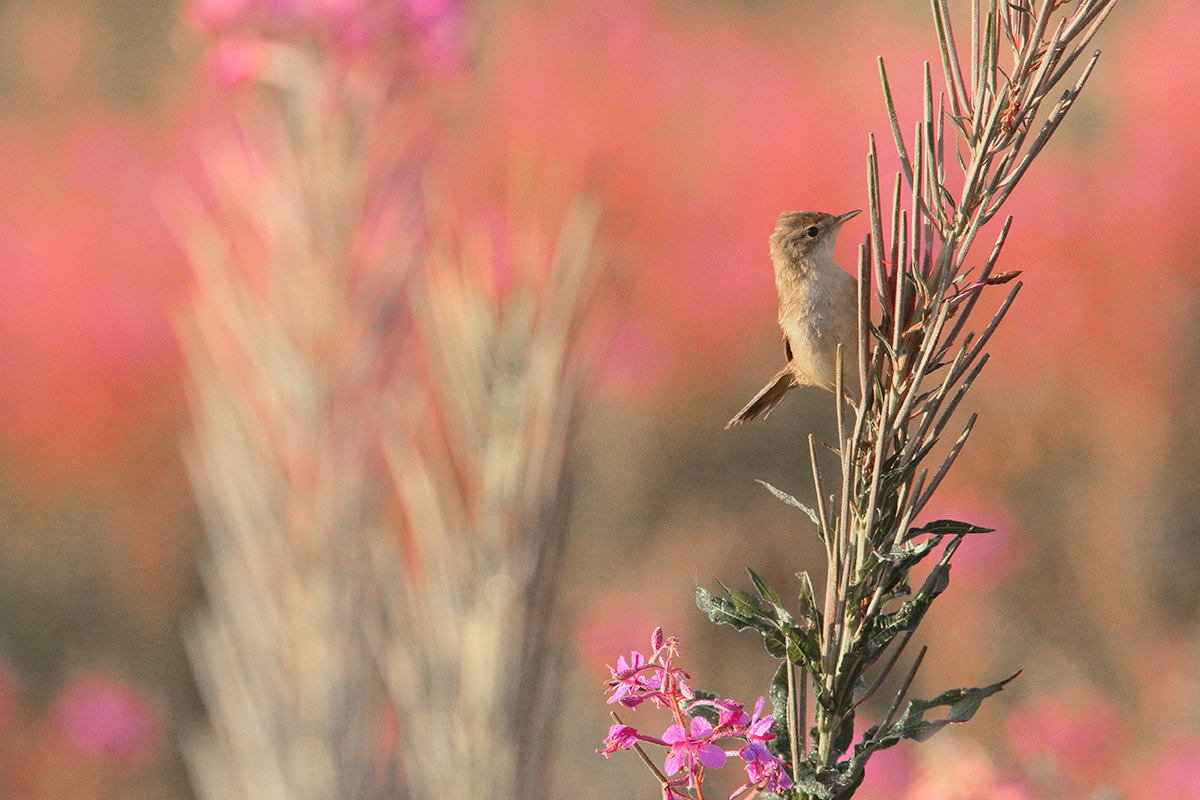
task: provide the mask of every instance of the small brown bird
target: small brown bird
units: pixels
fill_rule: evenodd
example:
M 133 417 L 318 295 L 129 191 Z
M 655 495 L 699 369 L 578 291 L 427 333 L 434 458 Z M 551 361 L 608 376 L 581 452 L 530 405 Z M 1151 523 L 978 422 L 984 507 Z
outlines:
M 844 391 L 855 400 L 859 394 L 857 374 L 858 344 L 857 311 L 857 280 L 839 267 L 834 260 L 834 246 L 841 226 L 861 211 L 855 210 L 838 216 L 817 212 L 786 212 L 780 215 L 770 241 L 770 253 L 774 266 L 779 302 L 779 318 L 788 364 L 727 424 L 725 428 L 766 415 L 775 408 L 789 390 L 797 386 L 813 385 L 833 391 L 835 387 L 837 344 L 842 345 Z

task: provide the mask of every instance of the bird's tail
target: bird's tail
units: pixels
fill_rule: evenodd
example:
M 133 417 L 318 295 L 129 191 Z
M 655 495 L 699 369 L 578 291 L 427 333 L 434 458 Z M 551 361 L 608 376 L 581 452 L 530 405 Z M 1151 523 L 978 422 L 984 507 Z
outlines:
M 798 385 L 790 368 L 786 365 L 776 376 L 753 397 L 745 407 L 726 424 L 725 429 L 744 422 L 752 420 L 760 416 L 766 417 L 779 403 L 787 392 Z

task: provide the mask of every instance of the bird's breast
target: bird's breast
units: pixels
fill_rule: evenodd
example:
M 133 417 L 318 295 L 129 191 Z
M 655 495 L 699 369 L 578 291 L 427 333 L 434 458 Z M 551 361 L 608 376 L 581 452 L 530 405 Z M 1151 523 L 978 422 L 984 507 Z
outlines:
M 808 280 L 780 287 L 779 323 L 789 342 L 793 356 L 793 371 L 801 382 L 831 388 L 836 380 L 836 356 L 838 343 L 843 344 L 843 360 L 846 370 L 857 361 L 857 316 L 855 282 L 849 275 L 839 270 L 842 280 L 833 275 L 821 280 Z

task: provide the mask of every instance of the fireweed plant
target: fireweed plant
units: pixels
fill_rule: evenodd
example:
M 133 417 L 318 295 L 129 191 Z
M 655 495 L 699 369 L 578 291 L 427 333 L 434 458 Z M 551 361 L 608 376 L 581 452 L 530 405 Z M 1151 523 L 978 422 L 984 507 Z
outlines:
M 859 250 L 859 355 L 857 373 L 862 398 L 850 419 L 839 401 L 837 420 L 840 493 L 827 492 L 811 434 L 807 441 L 817 499 L 815 510 L 775 487 L 766 486 L 777 498 L 807 514 L 824 545 L 827 560 L 824 597 L 820 602 L 808 572 L 799 572 L 800 589 L 793 613 L 777 591 L 750 570 L 755 594 L 722 585 L 725 597 L 697 587 L 697 604 L 713 621 L 760 632 L 768 653 L 781 662 L 769 687 L 773 715 L 748 717 L 739 704 L 691 689 L 687 676 L 674 665 L 679 645 L 656 632 L 650 659 L 635 653 L 612 670 L 610 701 L 634 708 L 647 699 L 671 710 L 675 723 L 659 738 L 641 733 L 616 716 L 602 753 L 635 748 L 660 780 L 664 798 L 702 797 L 705 771 L 723 766 L 732 751 L 745 763 L 749 780 L 732 797 L 773 796 L 843 800 L 857 791 L 871 755 L 907 739 L 923 741 L 950 723 L 968 721 L 984 699 L 1000 691 L 1016 675 L 984 687 L 949 690 L 930 700 L 905 699 L 926 652 L 923 647 L 905 674 L 882 719 L 855 738 L 856 711 L 888 679 L 932 602 L 948 585 L 952 556 L 966 536 L 986 534 L 990 530 L 954 519 L 914 524 L 960 453 L 976 421 L 973 413 L 939 465 L 924 465 L 989 356 L 983 351 L 1022 286 L 1016 283 L 981 330 L 972 327 L 972 311 L 987 288 L 1012 281 L 1020 273 L 994 271 L 1013 219 L 1007 216 L 983 265 L 968 264 L 968 255 L 982 227 L 992 220 L 1062 122 L 1096 65 L 1098 50 L 1085 60 L 1076 80 L 1043 115 L 1043 104 L 1080 59 L 1116 0 L 971 2 L 970 70 L 963 70 L 946 0 L 931 0 L 945 88 L 935 99 L 929 65 L 924 66 L 923 116 L 908 142 L 902 135 L 883 60 L 878 60 L 883 92 L 899 161 L 886 240 L 875 138 L 869 139 L 868 196 L 871 230 Z M 645 754 L 644 743 L 669 748 L 662 772 Z M 934 563 L 915 592 L 909 584 L 911 570 L 927 558 Z M 745 747 L 726 752 L 718 741 L 745 740 Z M 962 174 L 948 177 L 947 152 Z
M 776 739 L 773 716 L 762 716 L 764 697 L 758 699 L 752 716 L 747 714 L 741 702 L 696 692 L 689 684 L 689 675 L 674 663 L 679 654 L 679 642 L 674 638 L 665 638 L 660 627 L 651 636 L 652 655 L 648 658 L 634 650 L 628 662 L 621 656 L 608 684 L 609 703 L 619 703 L 633 709 L 646 700 L 670 710 L 674 721 L 660 737 L 649 736 L 621 722 L 617 714 L 601 751 L 606 757 L 619 750 L 635 749 L 662 784 L 664 800 L 691 796 L 681 789 L 685 786 L 694 790 L 697 797 L 703 797 L 702 784 L 705 770 L 722 768 L 731 755 L 743 761 L 748 780 L 734 791 L 732 797 L 749 796 L 763 791 L 784 792 L 794 785 L 782 760 L 768 749 L 768 743 Z M 663 771 L 658 770 L 638 742 L 644 742 L 668 748 Z M 743 740 L 745 745 L 727 751 L 715 743 L 720 740 Z

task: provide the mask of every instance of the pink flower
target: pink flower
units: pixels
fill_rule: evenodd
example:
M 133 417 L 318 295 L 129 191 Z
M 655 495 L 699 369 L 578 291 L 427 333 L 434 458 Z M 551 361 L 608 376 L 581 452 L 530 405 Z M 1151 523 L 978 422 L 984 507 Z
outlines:
M 697 701 L 688 707 L 688 713 L 693 715 L 698 707 L 709 707 L 715 709 L 718 713 L 718 722 L 716 728 L 723 735 L 740 735 L 740 729 L 747 725 L 751 720 L 750 716 L 745 713 L 743 704 L 731 699 L 720 699 L 718 700 L 703 700 Z
M 660 627 L 652 636 L 652 644 L 656 645 L 655 651 L 650 660 L 660 666 L 657 678 L 657 682 L 662 694 L 681 697 L 690 700 L 694 698 L 694 692 L 688 683 L 689 675 L 683 670 L 673 666 L 673 659 L 679 655 L 679 641 L 673 637 L 664 639 Z
M 632 749 L 637 742 L 638 736 L 636 729 L 622 724 L 615 724 L 610 727 L 609 735 L 605 738 L 605 748 L 600 751 L 607 758 L 616 751 Z
M 266 62 L 266 52 L 264 44 L 259 38 L 251 36 L 231 36 L 217 42 L 206 56 L 205 63 L 205 70 L 216 83 L 223 87 L 237 86 L 255 77 L 262 69 Z
M 81 751 L 117 760 L 131 759 L 146 753 L 154 746 L 159 734 L 158 723 L 152 710 L 127 685 L 99 676 L 89 676 L 74 680 L 59 698 L 53 711 L 53 718 L 57 727 L 68 740 Z
M 1025 707 L 1011 714 L 1007 722 L 1009 744 L 1018 760 L 1027 764 L 1041 762 L 1043 771 L 1048 768 L 1067 786 L 1080 793 L 1106 783 L 1124 751 L 1128 735 L 1120 716 L 1110 700 L 1101 696 L 1083 697 L 1071 701 L 1060 697 L 1027 702 Z
M 664 765 L 666 774 L 673 775 L 686 765 L 690 774 L 694 774 L 697 769 L 696 764 L 716 769 L 724 765 L 726 758 L 726 752 L 711 742 L 714 730 L 710 722 L 701 717 L 694 717 L 691 721 L 689 734 L 678 724 L 670 726 L 663 736 L 663 741 L 671 746 Z
M 272 38 L 301 39 L 312 37 L 344 56 L 352 57 L 372 48 L 386 51 L 397 46 L 412 48 L 426 67 L 441 73 L 452 72 L 463 59 L 466 10 L 459 0 L 415 0 L 409 3 L 390 0 L 192 0 L 188 14 L 194 25 L 204 33 L 218 37 L 253 31 Z
M 659 680 L 656 674 L 648 676 L 644 674 L 648 668 L 657 671 L 658 667 L 650 667 L 641 653 L 633 650 L 629 664 L 621 655 L 616 669 L 610 668 L 612 678 L 607 684 L 612 693 L 607 702 L 611 704 L 617 702 L 631 708 L 635 707 L 649 696 L 658 694 Z
M 1200 740 L 1192 738 L 1172 741 L 1148 763 L 1135 771 L 1136 781 L 1131 782 L 1127 796 L 1135 800 L 1150 800 L 1154 798 L 1171 798 L 1175 800 L 1200 800 Z
M 743 704 L 731 699 L 722 699 L 711 703 L 719 712 L 718 728 L 723 729 L 733 727 L 741 727 L 747 725 L 751 720 L 750 716 L 745 713 Z
M 765 743 L 776 738 L 770 730 L 773 724 L 773 716 L 760 717 L 764 704 L 765 698 L 760 696 L 757 701 L 753 716 L 748 725 L 745 735 L 748 741 L 752 743 Z
M 752 741 L 738 753 L 745 763 L 746 771 L 751 784 L 775 793 L 784 792 L 792 786 L 792 780 L 785 768 L 784 762 L 775 756 L 762 744 L 756 741 Z

